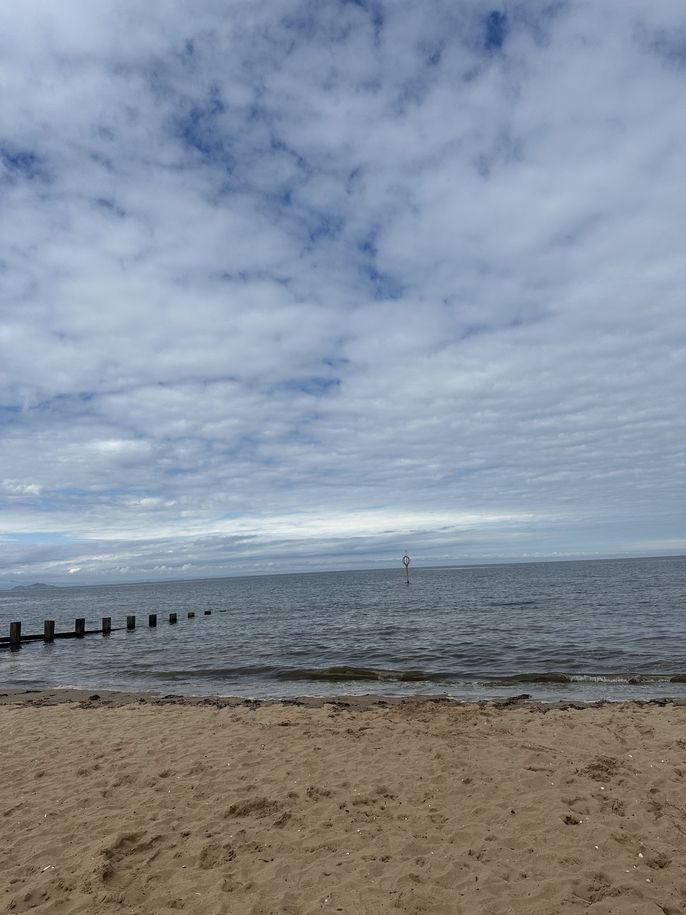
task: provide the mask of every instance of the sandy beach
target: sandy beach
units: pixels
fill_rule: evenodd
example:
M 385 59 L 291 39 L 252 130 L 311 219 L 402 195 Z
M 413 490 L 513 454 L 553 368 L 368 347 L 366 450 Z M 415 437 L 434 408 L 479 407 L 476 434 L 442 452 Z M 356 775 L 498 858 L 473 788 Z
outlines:
M 524 702 L 459 704 L 437 701 L 353 701 L 286 703 L 166 699 L 118 694 L 8 692 L 0 697 L 1 752 L 0 807 L 0 911 L 47 913 L 282 913 L 339 912 L 350 913 L 623 913 L 676 915 L 686 911 L 686 706 L 679 704 L 611 704 L 582 708 L 547 707 Z

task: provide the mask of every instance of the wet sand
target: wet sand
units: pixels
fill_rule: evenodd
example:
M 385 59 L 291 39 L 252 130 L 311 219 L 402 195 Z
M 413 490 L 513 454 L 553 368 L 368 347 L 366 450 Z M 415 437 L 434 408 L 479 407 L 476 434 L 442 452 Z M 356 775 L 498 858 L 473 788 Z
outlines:
M 526 913 L 634 913 L 642 915 L 686 913 L 686 705 L 675 703 L 637 703 L 548 707 L 525 702 L 464 704 L 425 700 L 400 701 L 356 700 L 259 703 L 236 700 L 185 700 L 125 694 L 49 692 L 4 692 L 0 697 L 0 911 L 47 913 L 294 913 Z

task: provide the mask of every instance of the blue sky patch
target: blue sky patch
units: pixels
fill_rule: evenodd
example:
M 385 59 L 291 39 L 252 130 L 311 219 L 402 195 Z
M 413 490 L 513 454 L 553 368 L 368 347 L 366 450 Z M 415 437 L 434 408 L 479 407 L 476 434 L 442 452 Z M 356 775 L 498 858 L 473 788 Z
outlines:
M 506 14 L 496 10 L 492 10 L 486 18 L 485 27 L 484 46 L 486 50 L 491 52 L 500 50 L 504 44 L 506 40 L 508 32 L 508 20 Z
M 0 145 L 0 160 L 7 175 L 14 179 L 21 178 L 32 180 L 44 175 L 41 157 L 36 153 L 30 150 Z

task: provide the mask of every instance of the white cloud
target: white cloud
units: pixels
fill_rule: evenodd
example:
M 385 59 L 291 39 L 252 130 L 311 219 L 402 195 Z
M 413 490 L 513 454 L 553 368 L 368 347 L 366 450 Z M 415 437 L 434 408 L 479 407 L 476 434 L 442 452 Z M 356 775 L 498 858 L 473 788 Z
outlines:
M 417 543 L 426 561 L 541 555 L 686 549 L 683 525 L 684 463 L 683 158 L 686 128 L 679 114 L 686 76 L 681 3 L 604 5 L 507 3 L 501 33 L 491 35 L 483 6 L 477 2 L 367 5 L 305 2 L 158 4 L 64 2 L 58 5 L 29 0 L 0 9 L 0 180 L 2 184 L 0 342 L 0 537 L 16 541 L 0 575 L 52 573 L 111 578 L 192 572 L 199 539 L 212 534 L 211 569 L 215 574 L 286 562 L 284 543 L 304 565 L 376 561 Z M 178 561 L 159 563 L 168 542 Z M 227 554 L 225 537 L 243 539 Z
M 6 493 L 13 496 L 39 496 L 42 491 L 42 487 L 34 483 L 25 483 L 18 480 L 4 480 L 1 485 Z

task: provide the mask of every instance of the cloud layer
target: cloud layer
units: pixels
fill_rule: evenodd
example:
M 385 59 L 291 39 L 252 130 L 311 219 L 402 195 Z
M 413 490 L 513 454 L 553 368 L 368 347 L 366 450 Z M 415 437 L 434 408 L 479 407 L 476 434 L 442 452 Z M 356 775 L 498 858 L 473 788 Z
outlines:
M 0 8 L 0 281 L 0 580 L 115 580 L 389 563 L 406 547 L 422 562 L 684 551 L 684 363 L 686 266 L 683 255 L 686 56 L 686 17 L 681 3 L 563 3 L 391 2 L 104 2 L 29 0 Z

